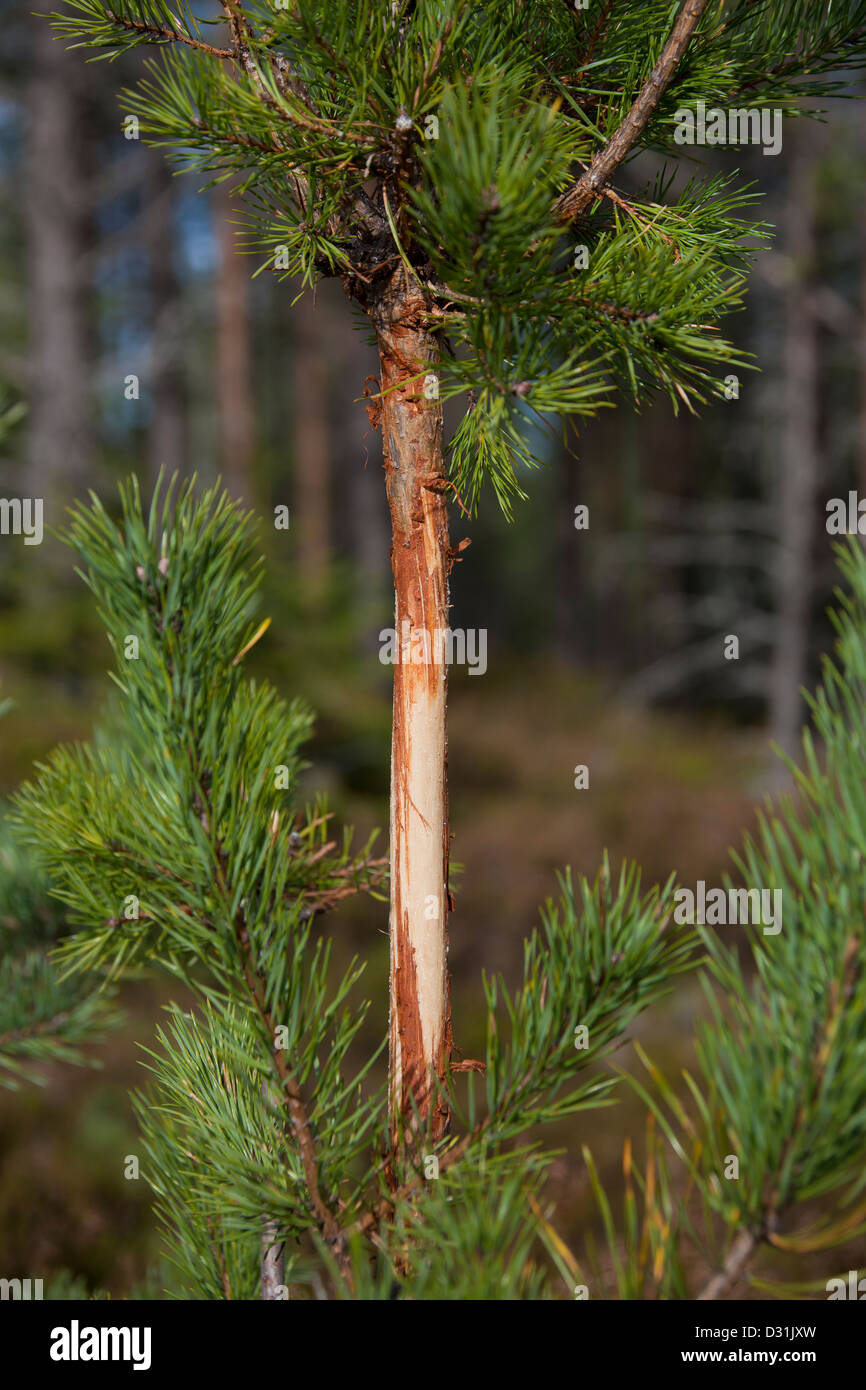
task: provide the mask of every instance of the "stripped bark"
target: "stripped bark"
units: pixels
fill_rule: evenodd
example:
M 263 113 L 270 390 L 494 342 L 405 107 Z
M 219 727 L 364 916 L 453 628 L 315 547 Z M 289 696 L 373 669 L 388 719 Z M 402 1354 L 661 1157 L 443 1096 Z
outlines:
M 448 573 L 450 564 L 440 402 L 424 397 L 424 381 L 439 360 L 437 342 L 425 326 L 426 305 L 418 286 L 406 285 L 402 268 L 372 309 L 380 356 L 381 417 L 386 484 L 392 524 L 392 559 L 398 656 L 394 668 L 390 834 L 391 871 L 389 1063 L 392 1145 L 396 1148 L 405 1132 L 429 1125 L 432 1138 L 440 1138 L 447 1128 L 448 1110 L 432 1079 L 444 1077 L 451 1045 L 447 967 L 448 855 L 446 704 L 447 671 L 440 637 L 448 628 Z
M 264 1219 L 262 1230 L 260 1273 L 261 1291 L 261 1299 L 267 1301 L 282 1300 L 284 1285 L 284 1246 L 278 1235 L 278 1223 L 274 1220 Z
M 423 396 L 423 381 L 438 359 L 436 339 L 425 326 L 430 308 L 405 259 L 381 290 L 353 292 L 363 302 L 376 328 L 380 359 L 380 396 L 385 468 L 392 527 L 392 557 L 398 654 L 402 658 L 406 630 L 413 649 L 424 640 L 424 660 L 395 663 L 392 741 L 390 834 L 391 841 L 390 1098 L 392 1148 L 396 1148 L 405 1129 L 423 1125 L 437 1139 L 448 1129 L 448 1108 L 431 1078 L 443 1079 L 450 1059 L 451 1041 L 447 967 L 448 851 L 446 708 L 446 670 L 436 638 L 447 630 L 449 553 L 441 407 Z M 595 158 L 583 177 L 554 203 L 554 216 L 564 223 L 581 213 L 597 197 L 636 143 L 673 76 L 709 0 L 685 0 L 659 60 L 618 131 Z M 395 183 L 411 182 L 410 157 L 400 155 Z
M 59 517 L 65 497 L 74 495 L 92 475 L 91 362 L 88 315 L 87 207 L 85 169 L 86 144 L 81 137 L 81 105 L 80 78 L 76 56 L 56 40 L 42 14 L 32 24 L 33 63 L 27 100 L 26 173 L 23 189 L 29 259 L 28 486 L 34 496 L 47 498 Z

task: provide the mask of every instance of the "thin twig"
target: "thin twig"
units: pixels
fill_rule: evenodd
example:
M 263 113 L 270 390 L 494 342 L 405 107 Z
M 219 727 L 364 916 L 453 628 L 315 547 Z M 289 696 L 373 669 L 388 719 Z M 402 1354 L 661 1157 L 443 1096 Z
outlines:
M 24 1025 L 20 1028 L 8 1031 L 0 1036 L 0 1049 L 11 1043 L 22 1041 L 37 1036 L 43 1036 L 47 1033 L 56 1032 L 67 1019 L 69 1015 L 68 1011 L 63 1011 L 50 1019 L 42 1022 Z M 58 1042 L 63 1040 L 58 1037 Z
M 222 60 L 235 61 L 235 55 L 232 50 L 215 47 L 182 32 L 119 15 L 107 9 L 104 14 L 109 21 L 121 28 L 164 41 L 177 42 L 216 57 Z
M 634 147 L 649 122 L 672 78 L 707 5 L 708 0 L 686 0 L 682 8 L 659 60 L 622 123 L 609 141 L 596 155 L 580 179 L 553 203 L 553 213 L 557 221 L 565 224 L 582 213 L 610 180 L 616 170 Z
M 604 188 L 603 195 L 631 216 L 638 225 L 647 231 L 653 231 L 672 248 L 675 263 L 681 259 L 681 254 L 673 239 L 659 228 L 655 224 L 660 214 L 666 209 L 659 204 L 656 216 L 652 221 L 648 221 L 639 214 L 631 203 L 621 195 L 611 188 Z
M 697 1301 L 714 1301 L 728 1293 L 739 1280 L 758 1246 L 758 1238 L 750 1229 L 741 1232 L 733 1244 L 721 1270 L 712 1276 L 697 1296 Z
M 581 77 L 590 65 L 598 42 L 607 25 L 614 0 L 607 0 L 600 12 L 590 40 L 588 48 L 583 57 L 581 67 L 576 75 L 576 80 Z M 569 7 L 576 19 L 577 12 L 573 9 L 569 0 Z

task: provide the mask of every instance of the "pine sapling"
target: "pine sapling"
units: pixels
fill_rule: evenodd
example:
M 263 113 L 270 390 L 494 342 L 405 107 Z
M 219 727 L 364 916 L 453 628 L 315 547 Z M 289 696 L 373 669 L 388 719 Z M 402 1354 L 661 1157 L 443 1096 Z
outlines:
M 277 1298 L 324 1281 L 337 1296 L 386 1297 L 395 1285 L 413 1296 L 513 1296 L 546 1287 L 543 1272 L 525 1263 L 541 1232 L 529 1201 L 546 1161 L 524 1145 L 528 1128 L 606 1101 L 616 1080 L 598 1068 L 633 1019 L 690 964 L 695 932 L 671 925 L 672 883 L 646 893 L 634 868 L 575 885 L 568 876 L 526 948 L 523 984 L 513 993 L 497 978 L 485 982 L 489 1022 L 485 1058 L 454 1078 L 437 1101 L 453 1118 L 446 1136 L 417 1117 L 416 1144 L 392 1150 L 387 1087 L 374 1073 L 386 1042 L 384 999 L 370 1047 L 363 1032 L 368 1006 L 354 1000 L 362 965 L 334 971 L 322 916 L 356 891 L 380 892 L 386 868 L 367 845 L 358 855 L 330 834 L 324 806 L 301 807 L 298 783 L 311 714 L 243 676 L 244 656 L 266 629 L 251 613 L 260 567 L 253 561 L 251 519 L 213 489 L 196 500 L 191 484 L 143 509 L 136 486 L 125 486 L 117 523 L 97 500 L 73 513 L 70 536 L 109 633 L 118 690 L 106 737 L 56 751 L 18 795 L 16 817 L 25 841 L 43 862 L 77 932 L 61 945 L 63 967 L 111 979 L 144 965 L 159 965 L 195 993 L 193 1012 L 174 1007 L 148 1060 L 153 1085 L 136 1100 L 149 1178 L 183 1284 L 191 1297 Z M 457 1269 L 472 1232 L 497 1255 L 488 1267 Z M 462 1245 L 452 1246 L 455 1224 L 463 1229 Z
M 662 388 L 677 409 L 718 395 L 743 358 L 718 332 L 720 319 L 740 303 L 751 235 L 763 233 L 750 215 L 753 195 L 730 176 L 701 174 L 676 188 L 667 167 L 637 196 L 613 187 L 626 161 L 644 149 L 682 163 L 698 110 L 748 102 L 750 111 L 794 115 L 806 99 L 838 89 L 827 75 L 864 64 L 866 11 L 863 0 L 829 6 L 818 0 L 788 6 L 739 0 L 626 0 L 586 7 L 540 0 L 492 0 L 481 8 L 456 0 L 436 4 L 299 0 L 276 8 L 269 0 L 222 0 L 222 38 L 184 2 L 69 0 L 56 25 L 63 37 L 112 53 L 154 43 L 162 57 L 126 101 L 145 138 L 220 180 L 239 171 L 256 207 L 248 239 L 280 276 L 336 277 L 373 326 L 381 371 L 369 407 L 381 422 L 391 519 L 396 628 L 403 654 L 395 663 L 391 792 L 391 1141 L 429 1120 L 438 1136 L 447 1130 L 443 1090 L 451 1058 L 447 944 L 450 905 L 446 746 L 446 673 L 440 636 L 449 623 L 448 497 L 473 510 L 487 481 L 508 513 L 533 457 L 524 439 L 527 416 L 592 416 L 619 389 L 632 400 Z M 459 397 L 465 409 L 445 454 L 442 404 Z M 731 143 L 751 139 L 749 119 L 735 123 Z

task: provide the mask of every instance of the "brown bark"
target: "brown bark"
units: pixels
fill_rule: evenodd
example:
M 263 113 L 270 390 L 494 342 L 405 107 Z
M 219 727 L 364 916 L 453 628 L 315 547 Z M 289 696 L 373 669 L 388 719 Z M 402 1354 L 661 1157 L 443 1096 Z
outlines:
M 34 496 L 50 497 L 57 516 L 64 498 L 83 486 L 91 464 L 90 361 L 87 310 L 87 260 L 85 254 L 84 146 L 80 94 L 77 88 L 79 60 L 58 41 L 44 15 L 32 18 L 33 68 L 28 91 L 25 198 L 27 220 L 30 342 L 28 453 L 28 487 Z
M 395 662 L 391 778 L 391 940 L 389 1045 L 392 1143 L 398 1144 L 402 1127 L 415 1128 L 414 1110 L 435 1139 L 442 1136 L 448 1124 L 448 1109 L 432 1083 L 432 1074 L 444 1078 L 451 1045 L 447 966 L 448 860 L 446 705 L 446 664 L 437 637 L 448 628 L 448 574 L 450 564 L 440 402 L 424 397 L 424 379 L 438 361 L 437 341 L 424 327 L 425 304 L 419 292 L 392 288 L 374 316 L 380 356 L 381 416 L 387 491 L 392 523 L 392 560 L 399 659 Z M 408 652 L 402 638 L 406 631 L 414 640 Z M 420 659 L 406 661 L 414 651 Z
M 797 752 L 802 714 L 801 688 L 807 679 L 810 604 L 812 585 L 812 544 L 814 505 L 819 469 L 818 388 L 819 369 L 818 330 L 808 291 L 814 273 L 815 239 L 815 179 L 813 165 L 814 143 L 804 131 L 796 144 L 787 212 L 786 249 L 792 271 L 787 293 L 784 357 L 785 387 L 780 473 L 780 543 L 777 575 L 778 613 L 778 639 L 773 660 L 771 725 L 774 739 L 789 756 Z M 786 775 L 779 767 L 780 781 Z
M 637 143 L 670 83 L 706 8 L 708 0 L 685 0 L 659 60 L 615 134 L 594 157 L 589 167 L 574 186 L 561 195 L 554 204 L 554 213 L 558 220 L 565 223 L 581 214 L 599 194 Z
M 697 1296 L 697 1301 L 714 1301 L 722 1298 L 732 1290 L 742 1276 L 757 1247 L 758 1239 L 751 1231 L 746 1230 L 740 1233 L 734 1242 L 721 1270 L 714 1274 Z
M 861 268 L 860 305 L 861 306 L 857 333 L 859 357 L 860 377 L 857 482 L 860 498 L 866 497 L 866 263 Z M 860 215 L 861 234 L 864 239 L 862 244 L 866 246 L 866 205 Z M 866 536 L 860 535 L 860 544 L 866 547 Z
M 216 287 L 217 322 L 217 381 L 221 463 L 223 482 L 230 495 L 250 505 L 254 499 L 252 471 L 254 446 L 254 416 L 250 337 L 248 273 L 237 247 L 235 222 L 237 217 L 231 186 L 224 182 L 214 188 L 214 214 L 216 219 L 219 260 Z
M 154 481 L 162 468 L 169 477 L 186 472 L 186 411 L 183 350 L 182 297 L 174 260 L 175 229 L 174 224 L 174 181 L 161 151 L 148 150 L 145 156 L 148 168 L 148 204 L 144 232 L 148 261 L 150 287 L 151 385 L 153 406 L 148 435 L 148 460 L 150 477 Z

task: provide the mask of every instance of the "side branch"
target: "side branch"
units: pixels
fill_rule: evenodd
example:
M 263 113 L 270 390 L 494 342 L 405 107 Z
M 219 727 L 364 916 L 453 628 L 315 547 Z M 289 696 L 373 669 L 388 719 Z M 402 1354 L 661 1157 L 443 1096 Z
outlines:
M 235 56 L 232 50 L 215 47 L 180 31 L 119 15 L 109 9 L 105 11 L 106 17 L 109 21 L 122 29 L 140 34 L 144 37 L 149 37 L 158 42 L 175 42 L 183 44 L 223 60 L 235 61 Z
M 350 1277 L 345 1239 L 335 1216 L 321 1194 L 318 1178 L 318 1161 L 307 1111 L 300 1089 L 281 1050 L 272 1048 L 272 1055 L 284 1095 L 292 1127 L 298 1147 L 313 1214 L 326 1242 L 334 1252 L 345 1275 Z M 244 927 L 239 925 L 238 938 L 241 949 L 243 966 L 249 990 L 267 1036 L 272 1039 L 274 1035 L 274 1021 L 265 1004 L 263 987 L 253 968 L 249 940 Z
M 712 1276 L 697 1296 L 697 1301 L 715 1301 L 729 1292 L 739 1280 L 756 1250 L 759 1243 L 758 1237 L 750 1230 L 744 1230 L 735 1240 L 721 1270 Z
M 708 0 L 686 0 L 659 60 L 619 128 L 608 142 L 596 155 L 577 183 L 554 202 L 553 213 L 557 221 L 565 223 L 580 215 L 599 194 L 637 142 L 650 120 L 671 80 L 707 5 Z
M 277 1073 L 300 1156 L 312 1212 L 323 1237 L 335 1255 L 347 1280 L 352 1283 L 345 1237 L 334 1214 L 322 1196 L 319 1184 L 317 1153 L 306 1106 L 299 1086 L 282 1051 L 271 1046 L 271 1055 Z M 275 1023 L 266 1003 L 264 983 L 256 971 L 248 932 L 240 909 L 233 923 L 242 967 L 250 995 L 268 1040 L 274 1039 Z M 222 846 L 217 845 L 218 882 L 226 903 L 231 899 L 225 877 L 225 853 Z
M 591 64 L 597 45 L 607 26 L 614 0 L 607 0 L 600 12 L 590 39 L 589 45 L 583 57 L 580 69 L 577 74 L 577 78 L 580 78 Z M 569 0 L 569 9 L 576 18 L 576 12 Z
M 287 60 L 279 55 L 270 58 L 271 71 L 277 86 L 284 98 L 283 103 L 278 102 L 266 86 L 252 50 L 255 37 L 238 0 L 221 0 L 232 41 L 232 55 L 254 84 L 263 103 L 302 128 L 332 135 L 341 135 L 340 131 L 330 124 L 319 119 L 309 93 L 303 83 L 292 70 Z M 290 107 L 284 100 L 288 90 L 307 111 L 306 117 Z
M 26 1041 L 36 1037 L 47 1038 L 56 1038 L 58 1042 L 64 1040 L 58 1036 L 62 1024 L 68 1019 L 69 1011 L 63 1011 L 49 1020 L 23 1025 L 19 1028 L 10 1030 L 0 1035 L 0 1049 L 7 1047 L 11 1044 Z

